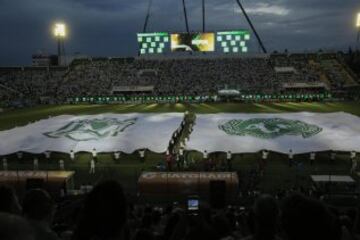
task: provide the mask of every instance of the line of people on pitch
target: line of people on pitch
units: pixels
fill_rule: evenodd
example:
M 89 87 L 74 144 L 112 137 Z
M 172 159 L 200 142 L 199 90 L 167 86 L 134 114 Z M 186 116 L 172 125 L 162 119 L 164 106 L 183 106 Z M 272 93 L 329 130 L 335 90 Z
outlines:
M 168 149 L 166 150 L 165 157 L 165 166 L 161 164 L 158 164 L 157 167 L 158 170 L 165 170 L 172 171 L 173 169 L 173 164 L 176 163 L 177 169 L 187 169 L 194 165 L 195 163 L 194 159 L 188 160 L 185 155 L 185 149 L 186 145 L 189 140 L 189 136 L 193 131 L 193 123 L 189 123 L 189 124 L 186 129 L 185 129 L 186 123 L 186 117 L 187 117 L 189 113 L 187 110 L 184 114 L 184 118 L 181 123 L 179 127 L 175 132 L 172 137 L 170 141 Z M 182 135 L 184 130 L 186 130 L 187 130 L 187 136 L 186 136 L 182 139 L 180 139 L 181 135 Z M 176 146 L 179 142 L 179 146 L 177 150 L 176 151 Z
M 177 170 L 187 170 L 196 167 L 196 163 L 193 157 L 189 158 L 186 156 L 184 146 L 180 144 L 180 147 L 176 153 L 174 150 L 172 154 L 169 150 L 166 151 L 165 158 L 166 167 L 158 166 L 157 168 L 160 170 L 165 170 L 170 171 L 174 170 L 173 167 L 174 163 L 175 163 Z M 213 158 L 209 156 L 208 152 L 205 150 L 203 153 L 203 170 L 206 171 L 223 170 L 227 170 L 231 171 L 232 167 L 231 158 L 232 160 L 232 155 L 231 151 L 227 151 L 226 164 L 223 160 L 219 163 Z
M 98 158 L 97 157 L 97 152 L 95 148 L 92 151 L 92 159 L 90 161 L 90 167 L 89 174 L 95 174 L 95 171 L 97 163 Z M 144 162 L 145 160 L 145 155 L 146 149 L 139 149 L 138 152 L 141 162 Z M 119 161 L 120 160 L 121 152 L 119 151 L 115 151 L 113 154 L 114 159 L 115 161 Z
M 176 162 L 177 168 L 180 169 L 186 169 L 195 164 L 193 157 L 189 162 L 185 157 L 184 150 L 185 144 L 182 142 L 180 142 L 180 147 L 177 153 L 171 154 L 168 149 L 165 156 L 166 165 L 168 171 L 172 171 L 173 162 Z M 215 170 L 216 166 L 217 166 L 216 162 L 210 157 L 206 149 L 203 153 L 204 170 L 207 171 Z M 258 162 L 258 166 L 259 172 L 261 176 L 264 174 L 266 165 L 269 154 L 269 150 L 263 150 L 261 159 Z M 300 171 L 303 167 L 303 162 L 294 160 L 294 154 L 292 149 L 290 149 L 288 155 L 288 161 L 289 167 L 296 166 Z M 90 161 L 90 167 L 89 174 L 95 174 L 96 165 L 97 159 L 97 152 L 95 148 L 93 148 L 92 153 L 92 158 Z M 354 174 L 357 169 L 357 164 L 356 151 L 350 151 L 350 159 L 351 163 L 350 174 Z M 232 167 L 232 152 L 228 151 L 226 154 L 226 167 L 227 168 L 221 167 L 221 169 L 226 169 L 231 171 Z M 316 152 L 310 152 L 309 157 L 310 165 L 314 165 L 316 157 Z M 139 156 L 142 162 L 146 161 L 145 160 L 145 155 L 146 149 L 138 149 Z M 35 157 L 33 161 L 33 170 L 35 171 L 39 170 L 39 159 Z M 8 162 L 6 156 L 2 160 L 3 170 L 6 171 L 8 170 Z M 59 161 L 59 170 L 64 171 L 65 169 L 65 162 L 62 158 Z M 330 151 L 330 161 L 334 162 L 337 156 L 336 151 Z M 114 153 L 114 159 L 119 161 L 121 153 L 119 150 Z M 51 153 L 49 150 L 44 153 L 46 159 L 50 162 Z M 72 149 L 70 152 L 70 159 L 75 162 L 75 153 Z M 17 157 L 20 161 L 23 157 L 23 152 L 17 152 Z M 225 165 L 222 161 L 220 166 L 225 166 Z M 186 137 L 185 142 L 189 140 Z
M 95 172 L 98 156 L 97 150 L 93 147 L 91 154 L 92 152 L 92 157 L 90 161 L 90 168 L 89 173 L 91 174 L 95 174 Z M 9 169 L 8 161 L 6 157 L 2 157 L 2 168 L 4 171 L 8 171 Z M 33 170 L 37 172 L 40 168 L 39 167 L 39 159 L 40 158 L 36 157 L 33 160 Z M 65 167 L 65 162 L 62 158 L 58 161 L 59 165 L 59 170 L 62 171 L 66 170 Z M 146 149 L 139 149 L 138 152 L 141 160 L 144 161 L 145 157 L 145 153 Z M 45 155 L 45 159 L 50 162 L 51 155 L 51 151 L 47 151 L 43 153 Z M 117 151 L 113 153 L 115 161 L 120 159 L 121 151 Z M 69 154 L 70 158 L 74 163 L 75 160 L 75 153 L 72 149 Z M 17 157 L 18 160 L 22 160 L 24 155 L 22 151 L 16 153 Z
M 295 166 L 297 169 L 301 171 L 303 169 L 304 165 L 302 161 L 295 160 L 294 158 L 294 154 L 292 149 L 290 149 L 288 155 L 288 163 L 289 167 Z M 262 153 L 262 157 L 260 161 L 259 162 L 259 171 L 261 176 L 264 174 L 265 168 L 267 161 L 269 153 L 269 151 L 267 150 L 263 150 Z M 350 174 L 354 174 L 357 169 L 357 162 L 356 155 L 357 155 L 356 151 L 351 151 L 350 154 L 350 159 L 351 163 Z M 311 166 L 315 165 L 316 156 L 316 152 L 310 152 L 309 155 L 309 161 Z M 330 157 L 330 161 L 333 163 L 337 157 L 337 155 L 336 151 L 331 151 L 329 157 Z
M 258 161 L 258 169 L 260 176 L 263 176 L 264 174 L 270 151 L 265 149 L 261 151 L 261 157 Z M 178 169 L 188 169 L 188 162 L 184 156 L 184 150 L 181 146 L 177 154 L 175 156 L 175 161 Z M 209 171 L 216 170 L 217 164 L 213 158 L 209 157 L 209 153 L 204 149 L 203 156 L 204 170 Z M 302 161 L 298 161 L 294 159 L 295 154 L 294 154 L 292 149 L 290 149 L 288 155 L 288 161 L 289 167 L 295 166 L 298 170 L 302 170 L 304 166 Z M 356 155 L 357 155 L 356 151 L 350 151 L 350 159 L 351 163 L 350 174 L 354 174 L 357 169 L 357 162 Z M 233 157 L 231 151 L 227 151 L 226 154 L 226 167 L 220 167 L 220 169 L 225 170 L 232 171 L 232 161 Z M 166 156 L 166 160 L 167 170 L 172 171 L 173 156 L 167 150 Z M 311 166 L 315 165 L 316 156 L 316 152 L 309 152 L 309 161 Z M 330 151 L 330 158 L 331 162 L 334 162 L 337 156 L 336 151 Z M 224 162 L 222 160 L 219 166 L 225 166 Z M 192 158 L 190 164 L 195 165 L 194 160 Z
M 356 172 L 357 168 L 357 160 L 356 155 L 357 157 L 357 153 L 356 151 L 352 151 L 349 153 L 350 163 L 351 165 L 350 170 L 350 174 L 354 174 Z M 303 165 L 304 164 L 300 161 L 295 161 L 294 158 L 294 154 L 292 149 L 290 149 L 288 155 L 288 159 L 289 167 L 291 167 L 295 165 L 297 167 L 302 167 Z M 311 166 L 313 166 L 315 164 L 316 156 L 316 152 L 310 152 L 309 155 L 309 161 Z M 337 152 L 333 150 L 329 152 L 329 158 L 331 163 L 332 163 L 336 160 L 337 156 Z
M 38 171 L 39 169 L 39 158 L 37 157 L 36 156 L 33 160 L 33 169 L 34 171 Z M 8 161 L 6 157 L 4 157 L 2 158 L 2 162 L 3 170 L 5 171 L 9 170 L 8 167 Z M 61 170 L 65 170 L 65 164 L 64 160 L 60 159 L 59 162 L 59 169 Z M 49 161 L 50 161 L 51 153 L 50 151 L 47 151 L 43 153 L 45 155 L 45 159 Z M 20 151 L 16 153 L 17 157 L 18 160 L 22 160 L 24 155 L 23 152 Z

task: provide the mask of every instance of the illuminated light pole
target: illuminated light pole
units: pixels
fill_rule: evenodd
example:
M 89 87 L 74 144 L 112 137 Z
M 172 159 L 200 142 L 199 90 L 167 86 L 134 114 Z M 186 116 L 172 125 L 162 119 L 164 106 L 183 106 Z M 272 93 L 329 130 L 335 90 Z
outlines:
M 64 43 L 66 36 L 67 33 L 66 29 L 66 25 L 63 23 L 56 23 L 53 28 L 53 34 L 54 36 L 57 40 L 58 59 L 58 65 L 66 65 L 65 58 L 65 47 Z
M 360 36 L 360 12 L 359 14 L 358 12 L 356 25 L 357 29 L 357 46 L 359 44 Z

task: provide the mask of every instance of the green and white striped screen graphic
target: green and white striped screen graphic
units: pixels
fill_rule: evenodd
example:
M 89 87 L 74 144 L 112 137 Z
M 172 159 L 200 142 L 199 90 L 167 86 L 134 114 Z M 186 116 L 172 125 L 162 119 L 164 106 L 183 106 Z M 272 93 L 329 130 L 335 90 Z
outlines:
M 146 54 L 159 54 L 164 53 L 165 50 L 169 48 L 170 38 L 168 33 L 164 32 L 157 32 L 155 33 L 138 33 L 137 35 L 137 39 L 139 46 L 139 50 L 141 55 Z
M 220 50 L 221 48 L 223 53 L 247 53 L 248 51 L 248 42 L 250 39 L 250 35 L 249 31 L 244 30 L 240 30 L 238 31 L 233 31 L 217 32 L 216 40 L 218 46 Z

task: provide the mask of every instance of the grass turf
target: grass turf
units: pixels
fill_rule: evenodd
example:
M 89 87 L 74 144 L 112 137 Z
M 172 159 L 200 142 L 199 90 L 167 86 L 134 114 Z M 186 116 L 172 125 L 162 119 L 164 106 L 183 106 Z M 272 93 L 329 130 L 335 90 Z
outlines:
M 360 116 L 360 104 L 356 102 L 330 102 L 328 103 L 254 103 L 250 104 L 231 103 L 173 104 L 134 104 L 112 105 L 67 105 L 45 106 L 16 110 L 7 110 L 0 115 L 0 130 L 6 130 L 18 126 L 26 125 L 31 122 L 53 116 L 65 114 L 81 115 L 86 114 L 115 113 L 129 113 L 133 112 L 152 113 L 175 112 L 183 112 L 187 110 L 194 113 L 219 113 L 223 112 L 240 113 L 266 113 L 299 112 L 303 111 L 314 112 L 332 112 L 343 111 Z M 90 153 L 77 153 L 76 162 L 72 162 L 66 154 L 54 153 L 51 158 L 51 162 L 47 162 L 42 155 L 37 156 L 40 160 L 40 169 L 58 169 L 58 159 L 65 159 L 65 164 L 67 169 L 76 171 L 75 182 L 77 186 L 83 183 L 93 183 L 110 178 L 114 178 L 123 183 L 128 191 L 136 192 L 137 179 L 142 170 L 154 170 L 156 164 L 163 161 L 164 157 L 162 154 L 148 153 L 145 162 L 141 162 L 137 153 L 122 155 L 120 161 L 115 162 L 111 154 L 99 154 L 96 174 L 92 175 L 88 174 L 90 157 Z M 257 185 L 260 189 L 270 192 L 280 187 L 287 187 L 298 183 L 305 184 L 309 183 L 309 174 L 349 174 L 350 165 L 347 153 L 340 154 L 337 160 L 333 163 L 329 162 L 328 153 L 318 154 L 315 166 L 309 166 L 307 155 L 297 155 L 297 159 L 304 162 L 304 166 L 300 171 L 295 168 L 289 168 L 287 164 L 287 157 L 281 154 L 271 153 L 269 158 L 265 174 Z M 233 169 L 240 172 L 245 178 L 250 170 L 256 168 L 260 154 L 236 154 L 233 161 Z M 36 156 L 25 153 L 24 160 L 19 162 L 14 154 L 9 157 L 9 169 L 32 169 L 32 159 Z M 200 165 L 201 157 L 200 153 L 190 153 Z M 222 158 L 221 154 L 215 158 Z
M 25 125 L 30 122 L 53 116 L 65 114 L 72 114 L 76 115 L 85 114 L 116 113 L 129 113 L 133 112 L 150 113 L 177 112 L 183 112 L 187 110 L 196 113 L 219 113 L 223 112 L 240 113 L 272 113 L 295 112 L 307 111 L 312 112 L 331 112 L 344 111 L 355 115 L 360 116 L 360 103 L 356 102 L 339 102 L 317 103 L 311 103 L 306 102 L 302 103 L 268 103 L 264 104 L 260 103 L 251 103 L 247 104 L 243 103 L 213 103 L 191 104 L 183 104 L 179 103 L 175 104 L 133 104 L 111 105 L 67 105 L 43 106 L 32 108 L 17 110 L 9 110 L 0 114 L 0 130 L 4 130 L 19 126 Z

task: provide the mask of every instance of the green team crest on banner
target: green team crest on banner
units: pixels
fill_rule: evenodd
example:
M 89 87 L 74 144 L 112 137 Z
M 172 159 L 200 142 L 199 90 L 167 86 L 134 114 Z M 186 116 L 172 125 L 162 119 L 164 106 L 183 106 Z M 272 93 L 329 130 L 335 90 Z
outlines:
M 137 118 L 128 119 L 124 120 L 120 120 L 115 118 L 105 118 L 101 119 L 92 119 L 90 120 L 86 119 L 73 121 L 58 129 L 54 131 L 50 132 L 42 133 L 46 136 L 52 138 L 61 138 L 63 137 L 71 139 L 75 141 L 81 141 L 98 140 L 103 139 L 109 137 L 114 137 L 116 136 L 130 126 L 136 123 Z
M 313 136 L 321 132 L 323 130 L 320 127 L 296 120 L 292 120 L 280 118 L 254 118 L 246 120 L 235 119 L 219 125 L 218 127 L 226 133 L 230 135 L 247 136 L 252 136 L 257 138 L 268 139 L 273 139 L 282 136 L 288 135 L 297 136 L 301 136 L 304 138 L 308 138 Z

